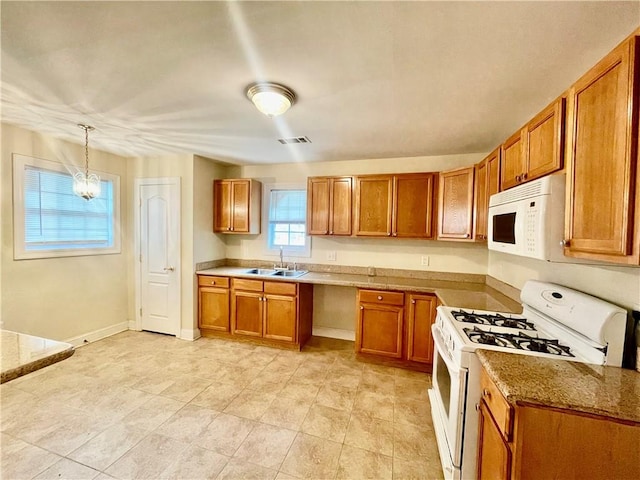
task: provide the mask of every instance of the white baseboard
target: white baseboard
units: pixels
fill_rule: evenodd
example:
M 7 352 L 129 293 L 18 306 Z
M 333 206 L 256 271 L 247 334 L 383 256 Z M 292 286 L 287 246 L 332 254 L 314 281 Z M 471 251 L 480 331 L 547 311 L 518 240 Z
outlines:
M 180 333 L 179 338 L 185 340 L 194 341 L 199 338 L 200 338 L 201 334 L 200 330 L 198 329 L 181 329 Z
M 94 342 L 129 329 L 129 322 L 125 321 L 114 325 L 97 330 L 92 332 L 88 332 L 82 335 L 64 340 L 66 342 L 76 346 L 81 346 L 85 344 Z
M 140 331 L 140 330 L 137 325 L 137 322 L 134 320 L 129 320 L 128 323 L 128 328 L 129 330 Z
M 347 330 L 316 326 L 314 326 L 312 330 L 312 335 L 316 336 L 340 339 L 344 340 L 355 341 L 355 332 Z

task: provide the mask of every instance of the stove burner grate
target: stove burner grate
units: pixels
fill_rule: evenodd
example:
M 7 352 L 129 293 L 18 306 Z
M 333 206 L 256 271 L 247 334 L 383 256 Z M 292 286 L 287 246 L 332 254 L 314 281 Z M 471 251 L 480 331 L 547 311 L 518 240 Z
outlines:
M 460 322 L 476 324 L 487 325 L 525 330 L 535 331 L 535 327 L 533 323 L 527 321 L 524 317 L 512 316 L 505 316 L 499 313 L 492 314 L 488 313 L 482 313 L 468 312 L 460 310 L 450 312 L 454 318 L 454 319 Z
M 571 352 L 570 347 L 560 344 L 559 340 L 533 337 L 523 332 L 519 332 L 516 334 L 510 333 L 486 331 L 475 326 L 472 328 L 464 328 L 463 330 L 469 339 L 474 343 L 482 344 L 529 351 L 569 357 L 575 357 Z

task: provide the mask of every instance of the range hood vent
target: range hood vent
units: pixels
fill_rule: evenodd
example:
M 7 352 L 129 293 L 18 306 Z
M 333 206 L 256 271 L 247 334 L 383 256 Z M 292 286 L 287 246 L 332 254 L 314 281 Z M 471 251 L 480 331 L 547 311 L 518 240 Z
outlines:
M 310 139 L 308 137 L 304 136 L 299 136 L 301 137 L 281 138 L 277 140 L 282 144 L 302 144 L 311 143 Z

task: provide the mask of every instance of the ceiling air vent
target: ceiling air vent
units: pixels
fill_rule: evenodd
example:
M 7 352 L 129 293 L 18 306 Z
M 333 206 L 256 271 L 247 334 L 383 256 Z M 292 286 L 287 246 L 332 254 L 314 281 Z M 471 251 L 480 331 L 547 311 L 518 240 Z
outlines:
M 301 137 L 281 138 L 277 140 L 282 144 L 302 144 L 311 143 L 310 139 L 308 137 L 304 136 L 299 136 Z

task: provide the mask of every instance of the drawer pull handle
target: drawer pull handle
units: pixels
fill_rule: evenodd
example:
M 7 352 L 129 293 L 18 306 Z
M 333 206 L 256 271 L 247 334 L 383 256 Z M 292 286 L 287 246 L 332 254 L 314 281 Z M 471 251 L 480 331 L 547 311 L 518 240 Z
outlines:
M 383 297 L 379 295 L 378 294 L 377 298 L 379 301 L 383 300 Z
M 491 394 L 488 389 L 484 388 L 482 394 L 484 395 L 482 396 L 489 399 L 490 397 L 491 399 Z
M 364 306 L 360 306 L 360 310 L 364 310 Z

